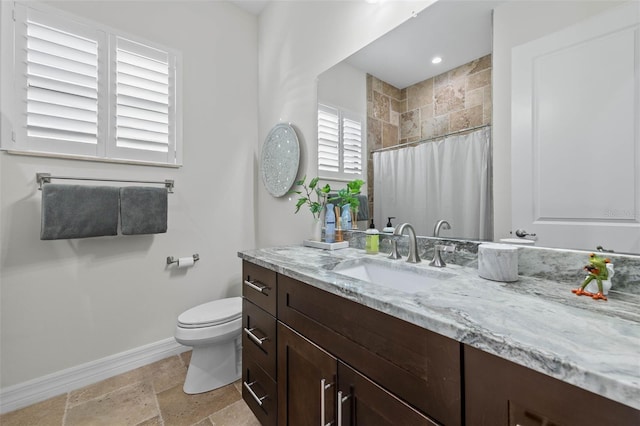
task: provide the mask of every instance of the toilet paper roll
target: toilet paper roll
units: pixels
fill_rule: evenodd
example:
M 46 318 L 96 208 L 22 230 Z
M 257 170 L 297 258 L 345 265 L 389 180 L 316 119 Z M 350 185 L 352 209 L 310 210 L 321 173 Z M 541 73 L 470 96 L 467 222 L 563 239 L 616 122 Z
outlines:
M 178 268 L 186 268 L 191 266 L 194 265 L 195 261 L 193 256 L 188 256 L 190 257 L 182 257 L 178 259 Z
M 518 280 L 518 251 L 517 247 L 503 244 L 480 244 L 478 248 L 478 272 L 480 277 L 494 281 L 507 282 L 513 282 Z

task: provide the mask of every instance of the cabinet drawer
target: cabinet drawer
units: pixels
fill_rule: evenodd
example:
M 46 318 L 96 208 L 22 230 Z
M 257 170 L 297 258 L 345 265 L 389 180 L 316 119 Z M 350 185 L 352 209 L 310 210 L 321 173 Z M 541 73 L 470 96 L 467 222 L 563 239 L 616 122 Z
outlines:
M 275 426 L 277 423 L 277 384 L 249 357 L 243 358 L 242 393 L 243 399 L 263 426 Z
M 461 349 L 458 342 L 365 306 L 285 276 L 280 275 L 278 279 L 278 319 L 385 388 L 438 422 L 450 426 L 462 425 Z
M 276 380 L 276 319 L 272 316 L 249 301 L 245 297 L 243 300 L 243 333 L 242 331 L 243 356 L 248 356 L 258 364 L 272 379 Z
M 243 296 L 272 315 L 276 316 L 277 276 L 276 272 L 251 263 L 243 260 Z

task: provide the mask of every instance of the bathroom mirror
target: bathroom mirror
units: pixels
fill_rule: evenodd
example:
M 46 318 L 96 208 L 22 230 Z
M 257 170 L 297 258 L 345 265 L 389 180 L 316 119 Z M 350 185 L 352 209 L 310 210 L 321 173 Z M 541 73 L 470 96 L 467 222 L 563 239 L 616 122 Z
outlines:
M 281 123 L 274 126 L 269 133 L 263 145 L 260 164 L 263 183 L 270 194 L 275 197 L 282 197 L 289 191 L 295 181 L 299 166 L 300 152 L 299 143 L 296 132 L 291 125 Z
M 419 13 L 417 18 L 410 19 L 389 33 L 337 65 L 352 67 L 401 88 L 433 77 L 491 53 L 494 45 L 503 50 L 500 60 L 505 61 L 505 44 L 509 44 L 508 53 L 515 46 L 556 32 L 566 27 L 559 24 L 547 26 L 541 16 L 537 25 L 543 28 L 535 30 L 537 36 L 518 40 L 520 28 L 513 28 L 509 34 L 515 40 L 493 39 L 494 34 L 492 24 L 494 7 L 504 11 L 515 4 L 526 2 L 500 1 L 480 1 L 474 2 L 450 0 L 441 0 Z M 548 3 L 531 2 L 537 9 L 539 15 L 542 7 L 557 7 L 548 13 L 553 15 L 564 14 L 575 23 L 613 7 L 602 2 L 591 2 L 581 5 L 584 9 L 575 16 L 576 3 L 568 1 Z M 501 95 L 502 119 L 508 120 L 510 116 L 504 113 L 505 104 L 514 109 L 519 106 L 504 98 L 505 93 L 511 93 L 511 85 L 495 79 L 505 78 L 504 74 L 493 73 L 493 96 Z M 494 217 L 510 217 L 511 195 L 505 197 L 511 184 L 507 184 L 505 191 L 499 194 L 502 198 L 501 203 L 493 203 Z M 450 54 L 458 54 L 484 37 L 488 39 L 489 47 L 476 46 L 474 51 L 465 51 L 466 57 L 456 62 L 450 61 Z M 510 167 L 509 151 L 501 147 L 502 154 L 499 158 L 495 156 L 495 145 L 493 162 L 503 168 Z M 501 130 L 500 140 L 511 144 L 511 135 L 502 123 L 492 123 L 494 133 Z M 547 245 L 555 247 L 595 250 L 595 245 L 578 243 Z M 419 27 L 433 30 L 432 34 L 412 35 L 411 27 L 420 20 L 426 22 Z M 630 224 L 628 235 L 629 246 L 633 246 L 639 238 L 637 225 Z M 431 57 L 438 55 L 443 57 L 440 69 L 433 69 L 434 65 L 430 64 Z M 406 71 L 410 69 L 420 68 L 428 73 L 411 75 Z M 429 63 L 423 66 L 416 65 L 414 60 L 421 56 L 423 61 L 428 59 Z M 421 235 L 431 236 L 433 228 L 419 231 Z M 319 89 L 330 82 L 322 81 L 323 73 L 319 80 Z M 570 231 L 562 237 L 571 240 L 575 237 Z M 515 14 L 511 11 L 501 15 L 510 17 Z M 441 235 L 446 237 L 454 234 L 444 231 Z M 387 219 L 376 217 L 376 224 Z M 505 36 L 503 21 L 500 35 Z M 383 49 L 382 56 L 378 56 L 377 49 Z M 636 123 L 636 146 L 639 131 Z M 635 253 L 639 250 L 616 250 Z M 518 11 L 522 20 L 525 13 Z M 522 31 L 535 32 L 529 28 Z M 368 128 L 368 138 L 372 132 Z M 501 70 L 506 69 L 503 62 Z M 523 5 L 522 11 L 529 6 Z M 371 98 L 368 105 L 371 110 Z M 522 161 L 531 161 L 525 157 Z M 319 101 L 322 95 L 318 92 Z M 405 57 L 412 60 L 404 61 Z M 514 231 L 517 224 L 513 223 Z

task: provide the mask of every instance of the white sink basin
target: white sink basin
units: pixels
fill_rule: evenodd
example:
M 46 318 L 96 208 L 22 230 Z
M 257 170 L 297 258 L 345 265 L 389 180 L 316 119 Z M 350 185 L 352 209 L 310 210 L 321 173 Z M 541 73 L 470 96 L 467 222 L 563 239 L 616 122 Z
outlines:
M 371 259 L 356 259 L 342 262 L 335 266 L 333 271 L 346 276 L 404 292 L 411 293 L 422 291 L 428 291 L 432 290 L 434 285 L 439 285 L 442 281 L 455 276 L 445 271 L 424 268 L 408 264 L 401 260 L 393 263 Z

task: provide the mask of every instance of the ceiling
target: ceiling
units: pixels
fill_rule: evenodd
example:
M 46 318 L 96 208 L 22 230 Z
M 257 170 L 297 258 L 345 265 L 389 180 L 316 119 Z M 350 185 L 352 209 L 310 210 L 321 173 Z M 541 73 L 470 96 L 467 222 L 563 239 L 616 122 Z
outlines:
M 346 59 L 347 63 L 401 89 L 432 77 L 488 54 L 492 52 L 492 9 L 506 0 L 439 0 L 415 16 Z M 259 15 L 270 1 L 279 0 L 229 0 L 233 3 L 253 14 Z M 441 63 L 435 65 L 430 62 L 435 55 L 443 58 Z
M 245 10 L 255 15 L 259 15 L 266 6 L 269 0 L 229 0 L 230 2 L 235 4 Z
M 432 77 L 488 54 L 492 52 L 492 9 L 505 0 L 439 0 L 419 13 L 417 17 L 411 18 L 403 24 L 378 39 L 346 59 L 347 63 L 401 89 Z M 435 55 L 443 58 L 441 63 L 435 65 L 430 62 Z

